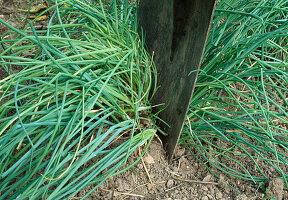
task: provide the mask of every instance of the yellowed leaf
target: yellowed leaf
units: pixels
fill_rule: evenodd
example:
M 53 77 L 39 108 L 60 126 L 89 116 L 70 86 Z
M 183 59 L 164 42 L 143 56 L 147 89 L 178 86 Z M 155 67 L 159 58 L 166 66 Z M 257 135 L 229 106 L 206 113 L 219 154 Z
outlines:
M 48 17 L 47 15 L 44 15 L 39 17 L 35 20 L 38 21 L 45 21 L 49 18 Z M 34 19 L 38 16 L 29 16 L 29 19 Z
M 48 5 L 45 1 L 43 4 L 35 5 L 37 6 L 32 6 L 29 12 L 30 14 L 34 14 L 40 12 L 42 10 L 44 10 L 48 8 Z

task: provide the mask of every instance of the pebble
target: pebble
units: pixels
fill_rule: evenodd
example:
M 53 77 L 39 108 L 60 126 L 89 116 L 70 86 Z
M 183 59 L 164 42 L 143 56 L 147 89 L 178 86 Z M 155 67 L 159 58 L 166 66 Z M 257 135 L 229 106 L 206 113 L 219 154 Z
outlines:
M 213 187 L 209 187 L 210 191 L 210 193 L 213 197 L 214 196 L 215 190 L 214 191 Z
M 155 162 L 153 157 L 148 153 L 146 153 L 145 157 L 142 159 L 148 164 L 154 164 Z
M 178 172 L 178 168 L 176 167 L 172 167 L 172 171 L 174 172 Z
M 148 190 L 150 190 L 154 187 L 153 186 L 152 184 L 148 184 L 147 187 Z
M 142 164 L 138 164 L 137 167 L 138 169 L 142 170 L 143 169 L 143 165 Z
M 180 163 L 186 163 L 187 161 L 187 159 L 183 156 L 181 156 L 181 158 L 179 160 Z
M 175 157 L 179 157 L 183 156 L 185 152 L 185 148 L 181 148 L 179 146 L 177 150 L 176 148 Z
M 216 199 L 218 200 L 222 199 L 223 195 L 221 192 L 217 192 L 216 195 Z
M 201 188 L 205 191 L 208 191 L 208 188 L 205 186 L 204 186 Z
M 203 180 L 203 182 L 207 182 L 211 181 L 212 176 L 211 175 L 207 175 Z
M 171 179 L 169 179 L 166 184 L 167 189 L 168 188 L 170 188 L 174 185 L 174 181 Z
M 209 200 L 208 196 L 204 196 L 200 199 L 203 200 Z

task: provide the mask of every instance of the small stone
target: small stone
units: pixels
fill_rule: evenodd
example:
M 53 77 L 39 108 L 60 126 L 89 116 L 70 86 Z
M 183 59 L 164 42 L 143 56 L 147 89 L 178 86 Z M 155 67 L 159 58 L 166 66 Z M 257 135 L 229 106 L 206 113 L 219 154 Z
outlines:
M 207 182 L 211 181 L 212 176 L 211 175 L 207 175 L 203 180 L 203 182 Z
M 176 149 L 175 153 L 175 157 L 179 157 L 183 156 L 185 152 L 185 148 L 181 148 L 180 146 Z
M 217 192 L 216 195 L 216 199 L 218 200 L 222 199 L 223 195 L 221 192 Z
M 205 186 L 204 186 L 201 188 L 205 191 L 208 191 L 208 188 Z
M 200 199 L 203 200 L 209 200 L 208 196 L 204 196 Z
M 186 163 L 187 161 L 187 159 L 183 156 L 181 156 L 181 158 L 179 160 L 180 163 Z
M 150 190 L 154 187 L 153 186 L 152 184 L 148 184 L 147 187 L 148 190 Z
M 210 189 L 210 193 L 213 197 L 214 196 L 215 190 L 214 191 L 213 187 L 210 186 L 209 189 Z
M 170 169 L 174 172 L 178 172 L 179 171 L 177 167 L 173 167 Z
M 146 153 L 146 156 L 142 159 L 148 164 L 154 164 L 155 162 L 153 157 L 148 153 Z
M 185 157 L 183 156 L 177 161 L 179 161 L 179 165 L 182 171 L 183 170 L 187 170 L 187 167 L 189 163 Z
M 117 190 L 122 192 L 123 190 L 124 192 L 123 181 L 120 179 L 118 179 L 116 180 Z
M 143 165 L 142 164 L 138 164 L 137 167 L 138 169 L 142 170 L 143 169 Z
M 174 185 L 174 181 L 171 179 L 169 179 L 166 184 L 167 189 L 168 188 L 170 188 Z
M 213 196 L 209 194 L 207 194 L 207 196 L 209 199 L 213 199 Z
M 226 194 L 229 194 L 230 193 L 230 189 L 231 189 L 225 181 L 224 177 L 221 175 L 220 174 L 220 178 L 218 182 L 218 186 L 223 189 Z

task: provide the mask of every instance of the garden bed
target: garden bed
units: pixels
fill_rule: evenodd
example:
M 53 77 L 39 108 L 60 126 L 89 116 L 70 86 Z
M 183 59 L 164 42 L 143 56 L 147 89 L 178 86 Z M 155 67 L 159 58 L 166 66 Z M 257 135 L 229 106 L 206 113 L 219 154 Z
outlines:
M 128 90 L 120 90 L 119 96 L 115 95 L 120 101 L 124 100 L 124 103 L 119 103 L 125 106 L 116 109 L 128 110 L 126 117 L 120 112 L 114 116 L 110 116 L 109 107 L 107 112 L 100 115 L 100 118 L 106 115 L 105 122 L 103 125 L 95 129 L 93 133 L 89 133 L 85 139 L 85 141 L 78 146 L 78 143 L 73 144 L 72 140 L 68 142 L 66 141 L 65 137 L 59 139 L 72 151 L 71 155 L 72 162 L 68 162 L 63 165 L 63 169 L 67 168 L 69 170 L 61 173 L 56 170 L 52 173 L 50 172 L 44 175 L 45 169 L 40 170 L 32 179 L 39 178 L 43 183 L 43 190 L 45 190 L 43 198 L 48 198 L 51 193 L 47 190 L 57 190 L 57 186 L 61 184 L 61 176 L 65 177 L 71 168 L 69 167 L 69 163 L 77 163 L 76 160 L 81 160 L 81 156 L 76 156 L 72 159 L 73 155 L 76 155 L 75 150 L 83 148 L 97 137 L 97 131 L 103 130 L 98 133 L 105 133 L 109 128 L 114 127 L 113 133 L 117 132 L 118 128 L 117 123 L 121 124 L 123 119 L 127 120 L 130 122 L 127 118 L 131 119 L 133 121 L 138 113 L 141 118 L 138 123 L 139 127 L 135 125 L 133 130 L 135 134 L 140 134 L 142 129 L 144 132 L 144 136 L 148 136 L 141 142 L 137 136 L 135 139 L 135 148 L 126 154 L 128 163 L 117 171 L 116 168 L 110 171 L 108 170 L 99 169 L 100 173 L 94 175 L 98 179 L 89 178 L 90 174 L 87 172 L 81 179 L 90 182 L 83 189 L 70 197 L 70 199 L 78 199 L 87 196 L 87 199 L 158 199 L 232 199 L 287 199 L 288 197 L 287 187 L 283 179 L 279 179 L 279 169 L 275 170 L 269 161 L 275 162 L 279 157 L 273 153 L 276 152 L 280 155 L 287 155 L 287 124 L 278 109 L 276 108 L 287 109 L 287 106 L 283 100 L 287 99 L 287 91 L 283 87 L 286 83 L 285 77 L 283 78 L 283 82 L 268 78 L 264 80 L 266 81 L 269 79 L 266 86 L 271 90 L 271 94 L 282 94 L 285 96 L 276 95 L 275 97 L 272 95 L 267 97 L 277 99 L 276 100 L 276 105 L 281 105 L 269 108 L 271 112 L 277 112 L 278 121 L 273 121 L 274 126 L 271 130 L 280 132 L 284 135 L 274 139 L 273 142 L 275 151 L 271 151 L 271 156 L 266 156 L 265 159 L 258 159 L 254 151 L 246 147 L 246 143 L 242 141 L 242 147 L 241 145 L 237 148 L 231 144 L 231 140 L 236 141 L 231 135 L 239 131 L 234 127 L 235 123 L 232 124 L 226 123 L 227 127 L 223 128 L 223 124 L 218 125 L 221 117 L 226 120 L 225 116 L 226 110 L 233 114 L 228 115 L 228 117 L 233 118 L 235 113 L 241 109 L 245 110 L 253 109 L 258 110 L 254 107 L 249 105 L 250 102 L 246 102 L 248 106 L 241 104 L 245 109 L 234 102 L 237 99 L 244 102 L 247 101 L 247 88 L 245 84 L 233 80 L 228 78 L 221 79 L 221 72 L 217 71 L 212 73 L 217 77 L 219 77 L 218 82 L 211 78 L 201 82 L 201 76 L 204 77 L 205 73 L 200 74 L 200 80 L 198 83 L 195 93 L 195 97 L 192 101 L 191 109 L 194 110 L 188 114 L 189 119 L 186 122 L 184 130 L 184 134 L 180 141 L 181 145 L 177 147 L 175 157 L 172 162 L 168 164 L 160 139 L 156 137 L 153 139 L 150 146 L 145 143 L 145 140 L 149 141 L 157 128 L 154 124 L 150 111 L 147 107 L 150 106 L 148 100 L 143 102 L 148 104 L 138 104 L 144 108 L 136 112 L 132 112 L 132 108 L 128 108 L 130 99 L 134 97 L 140 98 L 132 103 L 139 103 L 140 100 L 146 99 L 146 93 L 144 92 L 137 94 L 126 92 L 130 89 L 125 83 L 131 83 L 124 78 L 119 82 L 124 83 L 120 86 Z M 223 63 L 233 62 L 233 56 L 243 56 L 243 63 L 241 60 L 232 67 L 236 70 L 229 71 L 244 77 L 242 78 L 252 83 L 258 81 L 264 81 L 257 78 L 257 73 L 261 73 L 261 70 L 255 70 L 255 77 L 247 78 L 246 68 L 257 66 L 259 64 L 245 58 L 240 50 L 238 53 L 229 55 L 230 51 L 225 49 L 227 47 L 218 43 L 220 43 L 227 40 L 221 40 L 221 34 L 225 35 L 233 31 L 237 31 L 238 29 L 231 27 L 231 29 L 225 27 L 232 24 L 236 24 L 239 19 L 235 20 L 233 17 L 237 16 L 232 13 L 230 17 L 221 16 L 218 9 L 218 18 L 224 17 L 219 22 L 219 24 L 214 26 L 211 34 L 217 33 L 218 38 L 213 37 L 208 41 L 207 50 L 211 49 L 204 59 L 202 69 L 207 71 L 208 73 L 209 69 L 213 71 L 213 63 L 208 61 L 213 60 L 215 65 L 223 65 Z M 3 9 L 1 9 L 0 18 L 18 29 L 21 29 L 25 20 L 27 13 L 29 2 L 20 0 L 17 1 L 0 1 Z M 263 64 L 274 61 L 276 64 L 281 57 L 283 63 L 281 64 L 286 65 L 286 54 L 280 45 L 281 43 L 285 47 L 286 38 L 284 35 L 278 43 L 274 43 L 273 37 L 267 38 L 271 39 L 270 47 L 264 46 L 269 43 L 263 43 L 262 50 L 265 54 L 261 55 L 265 57 Z M 63 100 L 63 96 L 72 101 L 73 100 L 72 95 L 80 95 L 79 103 L 80 107 L 73 110 L 73 113 L 81 112 L 86 113 L 82 111 L 82 98 L 88 98 L 96 93 L 93 91 L 89 92 L 85 95 L 78 94 L 91 89 L 88 87 L 79 87 L 78 83 L 81 83 L 83 76 L 76 80 L 77 84 L 73 85 L 73 90 L 68 92 L 67 91 L 69 87 L 61 82 L 59 82 L 60 94 L 59 98 Z M 74 172 L 76 175 L 68 181 L 69 177 L 65 178 L 67 186 L 78 177 L 81 171 L 85 171 L 86 167 L 95 165 L 97 167 L 96 163 L 102 160 L 103 158 L 102 154 L 99 158 L 92 159 L 88 162 L 84 164 L 83 163 L 76 167 Z M 33 59 L 35 54 L 40 55 L 35 45 L 28 51 L 22 51 L 20 45 L 17 51 L 21 52 L 17 56 L 22 55 L 26 58 L 25 62 L 32 67 L 35 65 L 42 65 L 39 59 L 32 64 L 29 59 Z M 114 148 L 116 149 L 129 140 L 130 134 L 126 134 L 123 130 L 123 134 L 115 135 L 113 139 L 118 138 L 110 144 L 104 147 L 108 152 Z M 251 144 L 249 147 L 258 145 L 253 138 L 248 138 L 245 134 L 248 132 L 240 119 L 240 123 L 235 125 L 243 131 L 236 136 L 241 139 L 245 138 L 245 140 Z M 21 86 L 25 92 L 25 87 L 32 84 L 31 91 L 36 87 L 40 87 L 42 82 L 39 78 L 29 82 L 25 81 L 22 84 L 20 79 L 20 88 Z M 69 47 L 70 53 L 67 53 L 67 57 L 73 54 L 73 46 L 65 41 L 59 44 L 56 40 L 52 41 L 51 45 L 58 45 L 58 49 Z M 45 30 L 48 25 L 48 20 L 33 22 L 35 27 L 39 27 L 37 31 Z M 21 173 L 12 180 L 5 186 L 13 188 L 12 185 L 21 182 L 25 183 L 25 180 L 17 180 L 17 178 L 24 177 L 26 173 Z M 152 66 L 149 55 L 143 50 L 143 55 L 143 59 L 141 63 L 147 67 Z M 249 180 L 245 180 L 235 177 L 235 174 L 227 174 L 224 170 L 226 166 L 240 173 L 240 177 L 244 177 Z M 43 97 L 37 99 L 37 97 L 33 96 L 22 98 L 23 102 L 18 102 L 24 104 L 32 99 L 34 101 L 40 101 L 45 97 L 44 93 L 39 92 L 39 94 L 43 94 Z M 11 74 L 21 74 L 22 67 L 17 66 L 15 63 L 10 66 Z M 118 104 L 114 104 L 114 100 L 110 101 L 110 96 L 106 94 L 108 101 L 104 98 L 99 101 L 103 105 L 106 103 L 107 107 L 114 105 L 117 107 Z M 265 124 L 268 120 L 260 117 L 255 123 L 263 128 L 266 130 L 267 128 Z M 247 32 L 252 35 L 256 28 L 253 29 L 250 22 L 245 22 L 247 14 L 238 12 L 238 14 L 243 17 L 243 21 L 250 25 L 251 30 Z M 137 80 L 135 84 L 139 91 L 152 87 L 149 81 L 143 87 L 138 85 Z M 207 86 L 217 88 L 217 92 L 207 89 L 204 95 L 202 97 L 201 94 L 201 88 L 209 87 Z M 149 146 L 148 153 L 135 165 L 133 165 L 135 161 L 141 157 L 141 155 L 147 146 Z M 0 74 L 1 80 L 9 77 L 2 66 L 0 69 Z M 279 165 L 284 174 L 288 173 L 287 164 L 284 162 Z M 90 110 L 94 111 L 101 112 L 107 109 L 97 104 L 97 106 Z M 17 151 L 10 153 L 14 156 L 21 148 L 25 149 L 25 145 L 19 142 L 17 145 Z M 43 160 L 44 163 L 50 160 L 53 156 L 53 152 L 49 152 Z M 74 136 L 75 141 L 81 141 L 82 134 L 78 131 Z M 257 168 L 253 159 L 248 160 L 247 155 L 255 156 L 257 162 L 260 167 Z M 114 56 L 107 51 L 109 45 L 111 45 L 108 40 L 107 45 L 107 49 L 103 48 L 100 54 L 102 53 L 106 53 L 110 56 Z M 5 34 L 9 29 L 1 24 L 0 28 L 1 34 Z M 237 48 L 240 47 L 248 51 L 250 47 L 249 45 L 245 46 L 244 40 Z M 256 49 L 255 51 L 251 51 L 251 54 L 261 57 L 259 53 L 261 49 Z M 14 80 L 10 78 L 12 87 L 17 88 L 17 79 Z M 7 101 L 13 99 L 13 95 L 3 99 L 0 104 L 3 104 Z M 40 69 L 35 68 L 34 73 L 36 78 L 41 73 Z M 14 107 L 7 116 L 10 120 L 9 115 L 15 115 L 16 111 Z M 241 68 L 237 68 L 234 66 L 241 66 L 246 60 L 249 65 Z M 217 133 L 227 134 L 230 140 L 228 140 L 220 134 L 216 136 L 214 135 Z M 223 51 L 218 51 L 217 48 L 211 47 L 212 44 L 220 47 L 224 49 Z M 89 57 L 83 57 L 85 61 L 88 61 L 93 55 L 86 52 Z M 82 126 L 82 133 L 89 129 L 88 127 L 83 128 L 83 125 L 79 124 L 80 131 Z M 9 196 L 12 197 L 13 193 L 17 192 L 17 185 L 10 193 Z M 99 178 L 99 174 L 104 174 L 108 171 L 109 176 Z M 237 39 L 244 39 L 239 36 L 242 32 L 239 32 L 239 35 L 235 37 L 234 42 L 237 43 Z M 48 72 L 55 70 L 55 66 L 50 68 L 45 65 Z M 273 87 L 273 81 L 278 84 L 277 90 L 269 87 Z M 231 94 L 235 94 L 235 99 L 226 100 Z M 44 2 L 35 1 L 32 6 L 40 5 Z M 85 51 L 86 44 L 79 42 L 79 46 L 84 45 L 81 50 Z M 73 72 L 77 75 L 83 71 L 81 68 Z M 192 135 L 196 133 L 190 130 L 191 126 L 193 130 L 198 130 L 197 134 L 192 137 L 188 134 Z M 66 65 L 69 67 L 71 63 L 67 62 L 67 63 L 62 62 L 59 66 Z M 210 126 L 211 124 L 218 130 L 213 133 Z M 207 101 L 201 104 L 199 102 L 204 96 Z M 72 55 L 71 59 L 80 63 L 81 59 L 79 60 L 73 58 L 77 57 Z M 104 144 L 110 139 L 108 138 L 102 140 L 101 146 Z M 272 20 L 279 20 L 277 26 L 281 26 L 281 19 L 276 18 Z M 147 77 L 143 78 L 142 70 L 139 77 L 143 80 L 147 80 Z M 217 168 L 217 160 L 224 165 Z M 53 100 L 47 100 L 46 106 L 48 107 Z M 126 44 L 138 45 L 138 42 L 134 43 L 131 41 Z M 257 19 L 257 15 L 249 15 L 253 19 Z M 133 126 L 128 125 L 127 130 L 131 131 Z M 65 192 L 69 194 L 69 186 L 61 194 Z M 98 187 L 94 192 L 89 193 L 94 187 Z M 41 118 L 42 114 L 39 115 L 30 119 L 33 120 L 37 117 Z M 112 59 L 111 66 L 117 66 Z M 51 187 L 44 188 L 44 186 L 51 183 Z M 52 193 L 56 199 L 58 198 L 57 193 Z M 71 14 L 70 19 L 72 25 L 73 14 Z M 106 118 L 110 120 L 113 124 L 106 122 Z M 119 55 L 125 60 L 120 51 L 118 51 Z M 225 22 L 231 20 L 229 24 L 225 26 Z M 122 170 L 126 167 L 130 168 L 127 170 L 122 172 Z M 47 86 L 45 90 L 49 91 L 51 88 Z M 206 138 L 214 138 L 211 142 Z M 225 84 L 231 88 L 222 87 Z M 115 94 L 112 89 L 109 94 Z M 216 98 L 220 93 L 222 98 Z M 39 126 L 39 129 L 43 129 L 45 132 L 45 128 Z M 150 135 L 145 130 L 150 130 L 151 134 Z M 54 28 L 61 32 L 56 25 Z M 95 60 L 99 59 L 96 53 Z M 268 67 L 262 70 L 266 70 L 264 74 L 267 72 Z M 112 81 L 110 87 L 116 82 Z M 51 176 L 51 174 L 55 174 L 56 172 L 57 176 Z M 6 57 L 4 62 L 8 62 L 7 57 Z M 262 99 L 262 104 L 267 103 Z M 28 194 L 29 190 L 23 189 Z M 32 19 L 28 19 L 28 23 L 32 21 Z M 135 57 L 138 58 L 138 54 L 136 52 Z M 44 74 L 42 77 L 50 77 Z M 66 78 L 62 78 L 63 82 L 65 82 Z M 213 116 L 213 112 L 219 114 Z M 251 179 L 255 178 L 255 183 L 254 183 Z M 28 140 L 23 143 L 29 144 Z M 247 150 L 246 155 L 242 152 Z M 27 45 L 26 40 L 23 46 Z M 283 13 L 288 12 L 283 9 Z M 75 37 L 79 33 L 75 32 Z M 84 37 L 89 39 L 89 35 Z M 43 60 L 47 60 L 49 58 L 43 58 Z M 263 109 L 268 109 L 264 105 Z M 276 142 L 280 140 L 280 145 Z M 207 85 L 211 82 L 212 86 Z M 68 118 L 63 117 L 64 121 Z M 48 17 L 51 17 L 52 11 Z M 273 32 L 273 26 L 270 31 Z M 94 31 L 90 34 L 96 34 Z M 224 39 L 230 39 L 228 36 Z M 232 42 L 228 44 L 233 46 Z M 219 55 L 223 57 L 218 59 Z M 135 62 L 140 61 L 137 58 Z M 227 85 L 225 81 L 230 82 Z M 14 122 L 10 123 L 12 127 Z M 59 180 L 59 183 L 53 182 Z M 73 190 L 73 184 L 70 189 Z M 4 191 L 2 187 L 0 192 Z M 66 59 L 60 58 L 61 61 Z M 59 105 L 62 103 L 58 100 Z M 220 32 L 223 30 L 228 32 Z M 277 34 L 274 38 L 278 38 Z M 104 61 L 101 65 L 105 65 Z M 271 70 L 275 73 L 275 69 Z M 38 74 L 35 70 L 39 70 Z M 22 78 L 26 76 L 24 73 Z M 152 81 L 154 77 L 150 77 Z M 128 95 L 129 99 L 125 99 Z M 229 102 L 229 106 L 227 106 L 227 102 Z M 206 126 L 206 130 L 202 128 Z M 42 133 L 38 129 L 38 133 Z M 233 148 L 233 152 L 229 150 Z M 122 163 L 126 163 L 124 159 Z M 58 160 L 58 164 L 62 164 Z M 247 175 L 251 172 L 251 176 Z M 44 181 L 40 177 L 44 177 Z M 32 180 L 31 183 L 36 184 Z M 101 185 L 101 181 L 105 181 Z M 64 9 L 69 8 L 69 5 Z M 231 48 L 231 51 L 236 49 Z M 87 151 L 90 149 L 87 146 Z M 266 178 L 261 179 L 261 176 Z M 47 48 L 52 47 L 48 45 Z M 0 52 L 4 50 L 3 47 Z M 151 72 L 153 76 L 153 69 Z M 285 92 L 278 92 L 283 90 Z M 17 166 L 15 164 L 14 170 Z M 216 32 L 220 29 L 219 33 Z M 258 41 L 257 38 L 254 42 Z M 87 68 L 89 71 L 91 68 Z M 1 125 L 5 122 L 1 122 Z M 211 122 L 210 124 L 206 121 Z M 218 148 L 220 145 L 221 149 Z M 2 156 L 5 157 L 4 153 Z M 16 195 L 20 198 L 21 196 Z M 92 42 L 97 42 L 96 40 Z M 89 78 L 84 76 L 84 78 Z M 249 91 L 254 91 L 253 89 Z M 200 95 L 201 97 L 197 99 Z M 204 167 L 205 164 L 207 168 Z M 118 151 L 113 152 L 117 153 Z

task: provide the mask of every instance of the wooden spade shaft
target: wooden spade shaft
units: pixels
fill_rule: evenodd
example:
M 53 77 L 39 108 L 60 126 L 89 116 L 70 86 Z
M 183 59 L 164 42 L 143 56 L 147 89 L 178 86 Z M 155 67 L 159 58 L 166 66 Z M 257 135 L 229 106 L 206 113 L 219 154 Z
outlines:
M 145 41 L 151 53 L 154 53 L 154 61 L 157 68 L 158 88 L 152 100 L 154 105 L 162 105 L 155 108 L 154 112 L 161 111 L 159 117 L 167 123 L 159 122 L 158 124 L 163 131 L 168 134 L 164 141 L 169 160 L 171 159 L 181 133 L 193 93 L 198 74 L 197 70 L 199 69 L 203 55 L 206 42 L 215 7 L 215 0 L 140 0 L 138 18 L 140 30 L 144 32 Z

